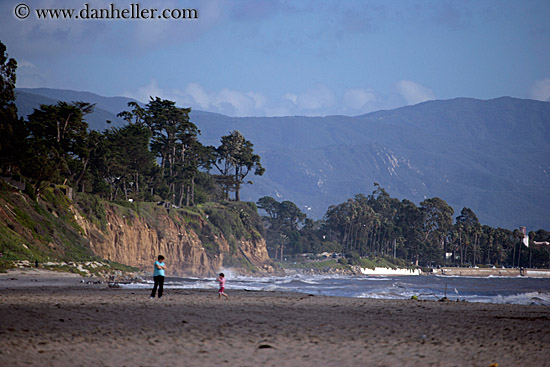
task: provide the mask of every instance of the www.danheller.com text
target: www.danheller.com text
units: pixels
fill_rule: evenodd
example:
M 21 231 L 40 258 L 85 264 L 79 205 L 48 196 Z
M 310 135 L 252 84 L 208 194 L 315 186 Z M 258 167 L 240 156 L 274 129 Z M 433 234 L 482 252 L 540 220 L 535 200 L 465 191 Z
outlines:
M 168 9 L 170 8 L 161 9 L 146 7 L 138 3 L 131 3 L 128 7 L 120 8 L 115 4 L 111 3 L 105 7 L 98 8 L 86 3 L 81 9 L 53 8 L 37 8 L 33 10 L 38 19 L 79 19 L 83 20 L 116 19 L 197 19 L 199 15 L 197 9 Z M 32 12 L 31 8 L 25 4 L 19 4 L 14 10 L 15 15 L 21 19 L 27 18 Z

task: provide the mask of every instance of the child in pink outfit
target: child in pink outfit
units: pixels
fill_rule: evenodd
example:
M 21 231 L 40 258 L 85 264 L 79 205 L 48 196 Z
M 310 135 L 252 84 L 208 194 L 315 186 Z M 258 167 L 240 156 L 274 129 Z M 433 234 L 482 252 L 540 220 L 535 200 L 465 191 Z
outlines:
M 220 300 L 222 295 L 227 299 L 228 299 L 228 295 L 224 293 L 225 288 L 225 284 L 226 280 L 224 274 L 225 273 L 220 273 L 218 278 L 217 279 L 218 283 L 219 281 L 219 290 L 218 295 Z

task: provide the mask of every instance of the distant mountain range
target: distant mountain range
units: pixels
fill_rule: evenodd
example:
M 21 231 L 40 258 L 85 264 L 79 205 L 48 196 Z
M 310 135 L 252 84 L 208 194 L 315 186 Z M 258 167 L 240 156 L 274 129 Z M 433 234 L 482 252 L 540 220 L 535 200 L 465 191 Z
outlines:
M 37 88 L 33 89 L 23 88 L 16 88 L 16 101 L 19 115 L 25 117 L 31 114 L 35 108 L 39 108 L 40 104 L 54 104 L 60 101 L 72 102 L 77 101 L 92 103 L 96 104 L 94 112 L 85 117 L 91 129 L 101 131 L 105 130 L 112 126 L 119 127 L 123 126 L 127 123 L 122 119 L 116 116 L 120 112 L 128 110 L 127 106 L 128 102 L 139 102 L 125 97 L 105 97 L 89 92 L 80 92 L 69 90 L 64 90 L 45 88 Z M 111 124 L 106 122 L 111 120 Z
M 329 205 L 338 204 L 359 193 L 368 194 L 374 190 L 373 183 L 377 182 L 394 197 L 410 200 L 418 204 L 426 198 L 441 197 L 454 208 L 456 217 L 463 207 L 469 207 L 477 214 L 482 224 L 512 229 L 527 225 L 528 230 L 550 229 L 550 103 L 503 97 L 490 100 L 480 100 L 464 98 L 428 102 L 387 111 L 380 111 L 354 117 L 338 116 L 316 117 L 257 117 L 237 118 L 201 111 L 193 111 L 190 118 L 200 128 L 202 144 L 219 146 L 221 136 L 238 129 L 252 143 L 266 170 L 264 176 L 246 177 L 255 183 L 244 188 L 240 196 L 244 200 L 254 201 L 263 196 L 271 196 L 280 201 L 287 200 L 295 202 L 311 219 L 322 218 Z M 60 100 L 96 103 L 96 111 L 86 117 L 91 129 L 103 130 L 111 126 L 121 126 L 125 123 L 115 115 L 127 108 L 127 103 L 134 100 L 121 97 L 103 97 L 92 93 L 40 88 L 41 89 L 17 89 L 17 104 L 21 115 L 27 115 L 42 103 L 50 104 Z

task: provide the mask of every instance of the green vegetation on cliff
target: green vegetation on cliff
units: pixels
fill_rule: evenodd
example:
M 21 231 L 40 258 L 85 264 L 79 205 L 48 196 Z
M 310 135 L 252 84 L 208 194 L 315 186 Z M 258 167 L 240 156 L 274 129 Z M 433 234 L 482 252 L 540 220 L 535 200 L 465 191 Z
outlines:
M 75 221 L 74 214 L 69 201 L 58 187 L 49 187 L 45 189 L 41 200 L 37 202 L 24 194 L 11 188 L 8 184 L 0 179 L 0 212 L 2 216 L 0 223 L 0 250 L 3 260 L 37 260 L 41 262 L 52 260 L 75 261 L 95 260 L 94 256 L 88 247 L 86 240 L 82 235 L 82 230 Z
M 0 269 L 10 268 L 17 261 L 27 261 L 32 264 L 37 261 L 41 264 L 51 262 L 79 262 L 102 261 L 90 248 L 90 238 L 102 240 L 111 231 L 107 218 L 106 207 L 131 228 L 139 218 L 163 237 L 160 220 L 167 217 L 175 223 L 181 224 L 183 228 L 196 234 L 208 256 L 213 257 L 220 255 L 222 251 L 217 240 L 224 237 L 229 247 L 229 252 L 224 253 L 224 265 L 239 267 L 252 271 L 256 268 L 242 251 L 239 244 L 243 241 L 254 241 L 263 239 L 263 228 L 255 203 L 235 202 L 205 203 L 194 207 L 175 208 L 149 202 L 133 202 L 125 201 L 109 202 L 92 195 L 77 193 L 72 202 L 67 196 L 67 187 L 53 184 L 43 189 L 40 197 L 34 199 L 0 179 L 0 265 Z M 83 216 L 87 222 L 93 224 L 92 232 L 85 234 L 77 219 L 78 214 Z M 129 270 L 118 264 L 111 263 L 112 269 Z M 65 270 L 73 268 L 67 266 Z
M 1 188 L 0 249 L 2 261 L 25 260 L 44 262 L 54 259 L 64 261 L 84 261 L 96 259 L 89 242 L 104 239 L 109 231 L 106 207 L 131 228 L 136 219 L 143 219 L 148 227 L 155 228 L 161 243 L 164 235 L 157 225 L 167 214 L 178 228 L 183 222 L 187 231 L 192 231 L 200 238 L 199 250 L 214 258 L 222 252 L 220 245 L 227 241 L 230 252 L 222 258 L 229 263 L 239 263 L 248 269 L 253 265 L 243 249 L 243 242 L 262 239 L 262 226 L 255 204 L 239 203 L 239 194 L 242 187 L 253 182 L 244 180 L 249 174 L 262 175 L 264 171 L 258 154 L 254 154 L 253 144 L 237 131 L 221 137 L 220 147 L 204 146 L 198 141 L 199 129 L 190 119 L 190 109 L 177 107 L 173 101 L 152 98 L 145 106 L 132 102 L 118 115 L 129 123 L 121 128 L 112 127 L 102 132 L 90 130 L 85 117 L 95 109 L 93 104 L 80 101 L 61 101 L 51 105 L 43 104 L 24 119 L 18 117 L 15 102 L 16 60 L 8 58 L 5 46 L 0 42 L 0 165 Z M 85 233 L 79 225 L 76 211 L 92 223 L 91 233 Z M 234 193 L 235 202 L 229 202 L 230 193 Z M 11 184 L 19 187 L 24 193 L 15 189 Z
M 4 260 L 45 260 L 85 261 L 95 257 L 90 245 L 92 240 L 101 242 L 109 232 L 108 213 L 124 220 L 118 223 L 121 236 L 142 218 L 148 227 L 156 230 L 159 245 L 163 238 L 160 222 L 168 215 L 172 223 L 197 237 L 185 241 L 195 244 L 194 253 L 185 255 L 199 262 L 216 258 L 228 266 L 251 268 L 253 262 L 243 249 L 248 243 L 266 238 L 270 255 L 281 260 L 304 253 L 336 252 L 344 255 L 337 266 L 349 264 L 370 267 L 372 259 L 390 259 L 393 264 L 405 263 L 426 266 L 447 265 L 476 266 L 480 264 L 550 267 L 547 244 L 550 234 L 544 230 L 528 233 L 529 250 L 523 248 L 524 233 L 482 225 L 473 211 L 465 206 L 456 218 L 453 208 L 439 197 L 428 198 L 419 203 L 393 198 L 377 183 L 371 195 L 359 194 L 340 204 L 330 206 L 322 220 L 312 221 L 293 203 L 287 200 L 280 202 L 268 196 L 258 199 L 257 206 L 268 214 L 260 220 L 255 204 L 239 202 L 240 192 L 249 174 L 262 175 L 265 171 L 253 149 L 253 144 L 236 130 L 220 138 L 220 147 L 204 146 L 199 141 L 200 130 L 190 119 L 191 109 L 175 107 L 175 102 L 153 97 L 144 107 L 136 102 L 128 103 L 129 110 L 119 113 L 128 125 L 99 132 L 90 130 L 85 118 L 95 106 L 83 101 L 60 101 L 53 105 L 42 105 L 25 118 L 18 118 L 14 100 L 16 61 L 7 57 L 5 46 L 0 42 L 0 172 L 4 181 L 23 187 L 22 192 L 3 182 L 1 187 L 0 249 Z M 94 225 L 85 236 L 75 210 Z M 183 233 L 176 233 L 164 246 L 182 246 Z M 338 157 L 339 151 L 327 150 L 327 154 Z M 140 253 L 140 261 L 145 261 L 149 254 Z M 116 246 L 118 233 L 111 240 Z M 234 195 L 234 201 L 229 201 L 230 194 Z M 324 186 L 323 190 L 337 190 Z
M 217 257 L 223 252 L 223 266 L 241 268 L 251 272 L 256 271 L 257 264 L 253 264 L 241 249 L 242 241 L 263 241 L 263 227 L 255 203 L 239 202 L 229 202 L 205 203 L 192 207 L 176 208 L 163 203 L 119 201 L 106 201 L 97 196 L 84 193 L 76 193 L 72 202 L 66 195 L 67 187 L 53 184 L 43 189 L 40 197 L 33 198 L 0 179 L 0 270 L 13 267 L 16 262 L 32 264 L 37 260 L 40 264 L 56 262 L 65 264 L 47 266 L 51 270 L 70 271 L 84 273 L 68 263 L 84 263 L 103 260 L 94 254 L 89 245 L 92 238 L 102 242 L 111 230 L 107 215 L 106 207 L 131 228 L 140 220 L 157 233 L 160 241 L 165 234 L 161 222 L 166 216 L 173 222 L 181 225 L 189 233 L 196 234 L 208 257 Z M 94 226 L 86 235 L 76 219 L 77 214 L 82 216 Z M 133 270 L 113 262 L 108 261 L 112 270 Z M 219 238 L 226 239 L 229 248 L 229 252 L 221 251 Z M 95 273 L 106 269 L 93 269 Z

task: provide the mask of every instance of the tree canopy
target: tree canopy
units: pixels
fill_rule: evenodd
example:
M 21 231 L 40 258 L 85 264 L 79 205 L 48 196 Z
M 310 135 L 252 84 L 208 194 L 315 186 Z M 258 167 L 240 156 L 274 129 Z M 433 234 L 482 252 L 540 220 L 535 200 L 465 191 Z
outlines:
M 338 252 L 353 262 L 361 257 L 381 257 L 398 260 L 406 260 L 407 264 L 423 266 L 440 266 L 447 265 L 474 266 L 478 264 L 496 266 L 527 266 L 550 267 L 550 246 L 544 245 L 544 241 L 550 241 L 549 233 L 541 230 L 529 234 L 532 245 L 527 249 L 522 243 L 522 235 L 518 230 L 514 231 L 482 225 L 473 211 L 468 208 L 463 208 L 460 214 L 453 219 L 454 210 L 441 198 L 432 198 L 422 201 L 419 206 L 408 200 L 399 200 L 390 196 L 383 188 L 375 183 L 375 190 L 369 195 L 360 194 L 340 204 L 330 206 L 322 220 L 314 221 L 299 215 L 299 220 L 285 222 L 284 205 L 271 197 L 260 198 L 256 205 L 266 213 L 263 217 L 267 230 L 268 248 L 273 257 L 281 258 L 280 253 L 283 246 L 286 256 L 304 253 Z
M 255 175 L 262 175 L 265 171 L 260 162 L 260 156 L 253 153 L 253 144 L 249 141 L 238 131 L 233 131 L 228 135 L 221 137 L 221 144 L 215 151 L 215 158 L 212 163 L 216 167 L 220 174 L 216 177 L 224 189 L 225 200 L 229 200 L 229 192 L 235 192 L 235 200 L 240 202 L 240 191 L 243 184 L 247 183 L 251 184 L 252 181 L 244 182 L 245 177 L 253 170 Z
M 240 201 L 240 191 L 243 185 L 253 183 L 245 180 L 250 172 L 261 176 L 265 171 L 260 162 L 260 156 L 254 153 L 253 144 L 237 131 L 221 138 L 221 144 L 218 148 L 202 145 L 198 139 L 200 131 L 190 118 L 191 109 L 179 107 L 172 101 L 154 97 L 145 105 L 134 102 L 128 103 L 129 111 L 123 111 L 119 114 L 128 124 L 120 128 L 110 128 L 102 132 L 90 131 L 85 116 L 93 111 L 94 105 L 82 101 L 71 102 L 61 101 L 53 105 L 42 105 L 25 119 L 18 118 L 15 102 L 16 61 L 7 55 L 5 44 L 0 43 L 0 142 L 0 174 L 7 176 L 15 175 L 26 182 L 27 187 L 33 187 L 33 195 L 39 197 L 43 186 L 49 184 L 61 184 L 70 186 L 77 191 L 98 195 L 109 200 L 155 200 L 178 206 L 188 206 L 207 201 L 229 200 L 229 192 L 235 192 L 235 200 Z M 215 166 L 220 174 L 213 175 L 209 171 Z
M 0 141 L 0 171 L 6 174 L 18 173 L 17 159 L 25 148 L 21 143 L 26 133 L 22 125 L 22 121 L 17 117 L 17 109 L 15 103 L 15 91 L 17 63 L 15 59 L 9 57 L 6 51 L 6 46 L 0 41 Z
M 253 182 L 247 179 L 250 173 L 260 176 L 265 172 L 259 155 L 254 153 L 253 145 L 238 130 L 220 138 L 220 147 L 203 146 L 199 140 L 200 130 L 191 120 L 191 109 L 177 107 L 175 102 L 154 97 L 144 106 L 134 102 L 129 104 L 130 110 L 119 113 L 128 123 L 122 128 L 110 128 L 102 132 L 90 131 L 85 118 L 95 105 L 79 101 L 69 102 L 61 101 L 53 105 L 42 105 L 25 119 L 18 118 L 15 102 L 16 61 L 8 57 L 5 46 L 0 42 L 0 175 L 15 176 L 26 183 L 28 193 L 39 199 L 43 187 L 48 184 L 70 186 L 78 192 L 97 195 L 109 200 L 128 200 L 157 201 L 176 206 L 190 206 L 209 201 L 229 200 L 230 193 L 234 193 L 234 200 L 239 202 L 242 186 Z M 550 267 L 549 234 L 542 230 L 529 233 L 529 243 L 534 244 L 527 251 L 522 243 L 523 232 L 481 225 L 475 213 L 464 207 L 453 223 L 454 211 L 442 198 L 427 198 L 418 205 L 408 200 L 393 198 L 376 183 L 374 191 L 368 195 L 360 194 L 342 203 L 330 206 L 322 220 L 312 221 L 292 202 L 287 200 L 280 202 L 269 196 L 261 197 L 256 205 L 267 214 L 263 217 L 269 252 L 279 258 L 306 252 L 335 251 L 350 258 L 380 256 L 403 259 L 415 265 L 469 265 L 486 264 L 516 266 L 520 264 Z

